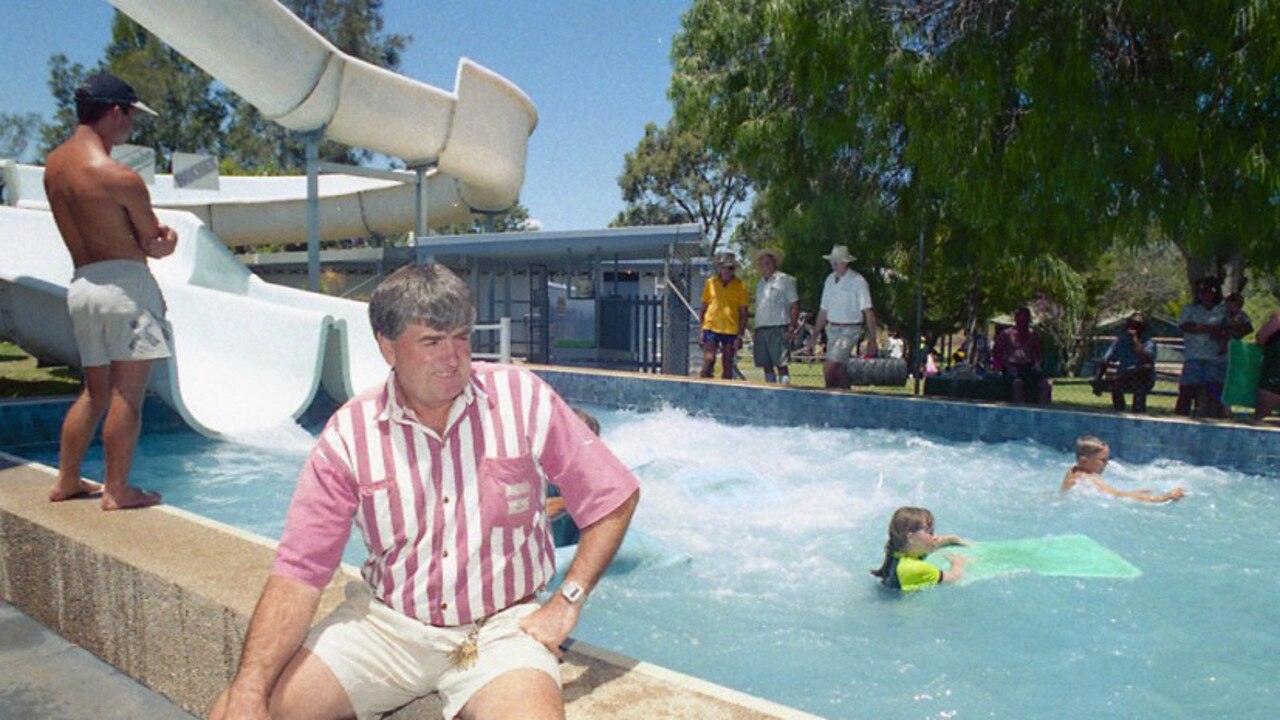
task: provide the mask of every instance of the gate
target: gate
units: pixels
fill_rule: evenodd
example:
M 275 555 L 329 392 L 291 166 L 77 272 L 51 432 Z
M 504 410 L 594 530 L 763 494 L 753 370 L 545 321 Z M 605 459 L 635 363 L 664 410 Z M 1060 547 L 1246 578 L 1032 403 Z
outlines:
M 662 335 L 660 331 L 663 308 L 662 299 L 656 296 L 627 297 L 614 295 L 600 298 L 597 303 L 597 335 L 602 352 L 599 361 L 603 364 L 620 369 L 656 373 L 662 371 Z

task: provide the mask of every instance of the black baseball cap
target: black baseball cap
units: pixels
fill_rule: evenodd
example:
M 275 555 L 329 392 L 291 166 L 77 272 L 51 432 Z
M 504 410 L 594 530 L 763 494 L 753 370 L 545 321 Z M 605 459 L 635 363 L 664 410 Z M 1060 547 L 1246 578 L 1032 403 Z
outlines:
M 159 116 L 157 112 L 140 101 L 133 87 L 122 80 L 108 73 L 103 72 L 89 75 L 75 91 L 75 100 L 79 103 L 98 105 L 127 105 L 155 116 Z

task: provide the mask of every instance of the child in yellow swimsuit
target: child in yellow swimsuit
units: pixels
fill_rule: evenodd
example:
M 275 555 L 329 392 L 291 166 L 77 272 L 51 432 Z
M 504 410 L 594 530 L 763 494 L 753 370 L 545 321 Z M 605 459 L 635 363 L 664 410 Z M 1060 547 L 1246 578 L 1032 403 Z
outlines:
M 871 570 L 871 574 L 879 578 L 886 587 L 910 592 L 941 583 L 952 583 L 962 579 L 965 557 L 953 555 L 946 556 L 952 567 L 945 572 L 922 558 L 943 546 L 968 544 L 957 535 L 935 535 L 933 514 L 928 510 L 914 507 L 902 507 L 895 511 L 889 526 L 884 562 L 879 569 Z

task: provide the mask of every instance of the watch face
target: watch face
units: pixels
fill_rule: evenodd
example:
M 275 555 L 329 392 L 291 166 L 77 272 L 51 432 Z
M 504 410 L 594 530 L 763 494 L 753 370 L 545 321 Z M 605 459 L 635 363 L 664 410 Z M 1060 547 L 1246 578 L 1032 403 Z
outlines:
M 582 598 L 584 591 L 582 587 L 576 583 L 570 582 L 563 584 L 560 592 L 569 603 L 576 604 Z

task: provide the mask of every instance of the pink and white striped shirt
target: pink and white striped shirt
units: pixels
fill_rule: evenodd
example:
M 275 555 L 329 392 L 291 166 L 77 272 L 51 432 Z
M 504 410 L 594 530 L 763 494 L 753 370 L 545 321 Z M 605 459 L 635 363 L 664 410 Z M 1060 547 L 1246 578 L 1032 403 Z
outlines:
M 402 406 L 393 371 L 385 385 L 348 401 L 330 418 L 302 472 L 289 509 L 273 572 L 321 588 L 333 577 L 355 519 L 370 555 L 361 572 L 376 596 L 389 607 L 433 626 L 463 625 L 494 614 L 541 589 L 554 573 L 554 549 L 545 510 L 546 483 L 560 486 L 570 515 L 580 527 L 587 527 L 616 509 L 638 488 L 638 480 L 579 419 L 553 389 L 530 372 L 511 366 L 476 362 L 466 390 L 453 403 L 443 436 L 418 423 L 412 411 Z

